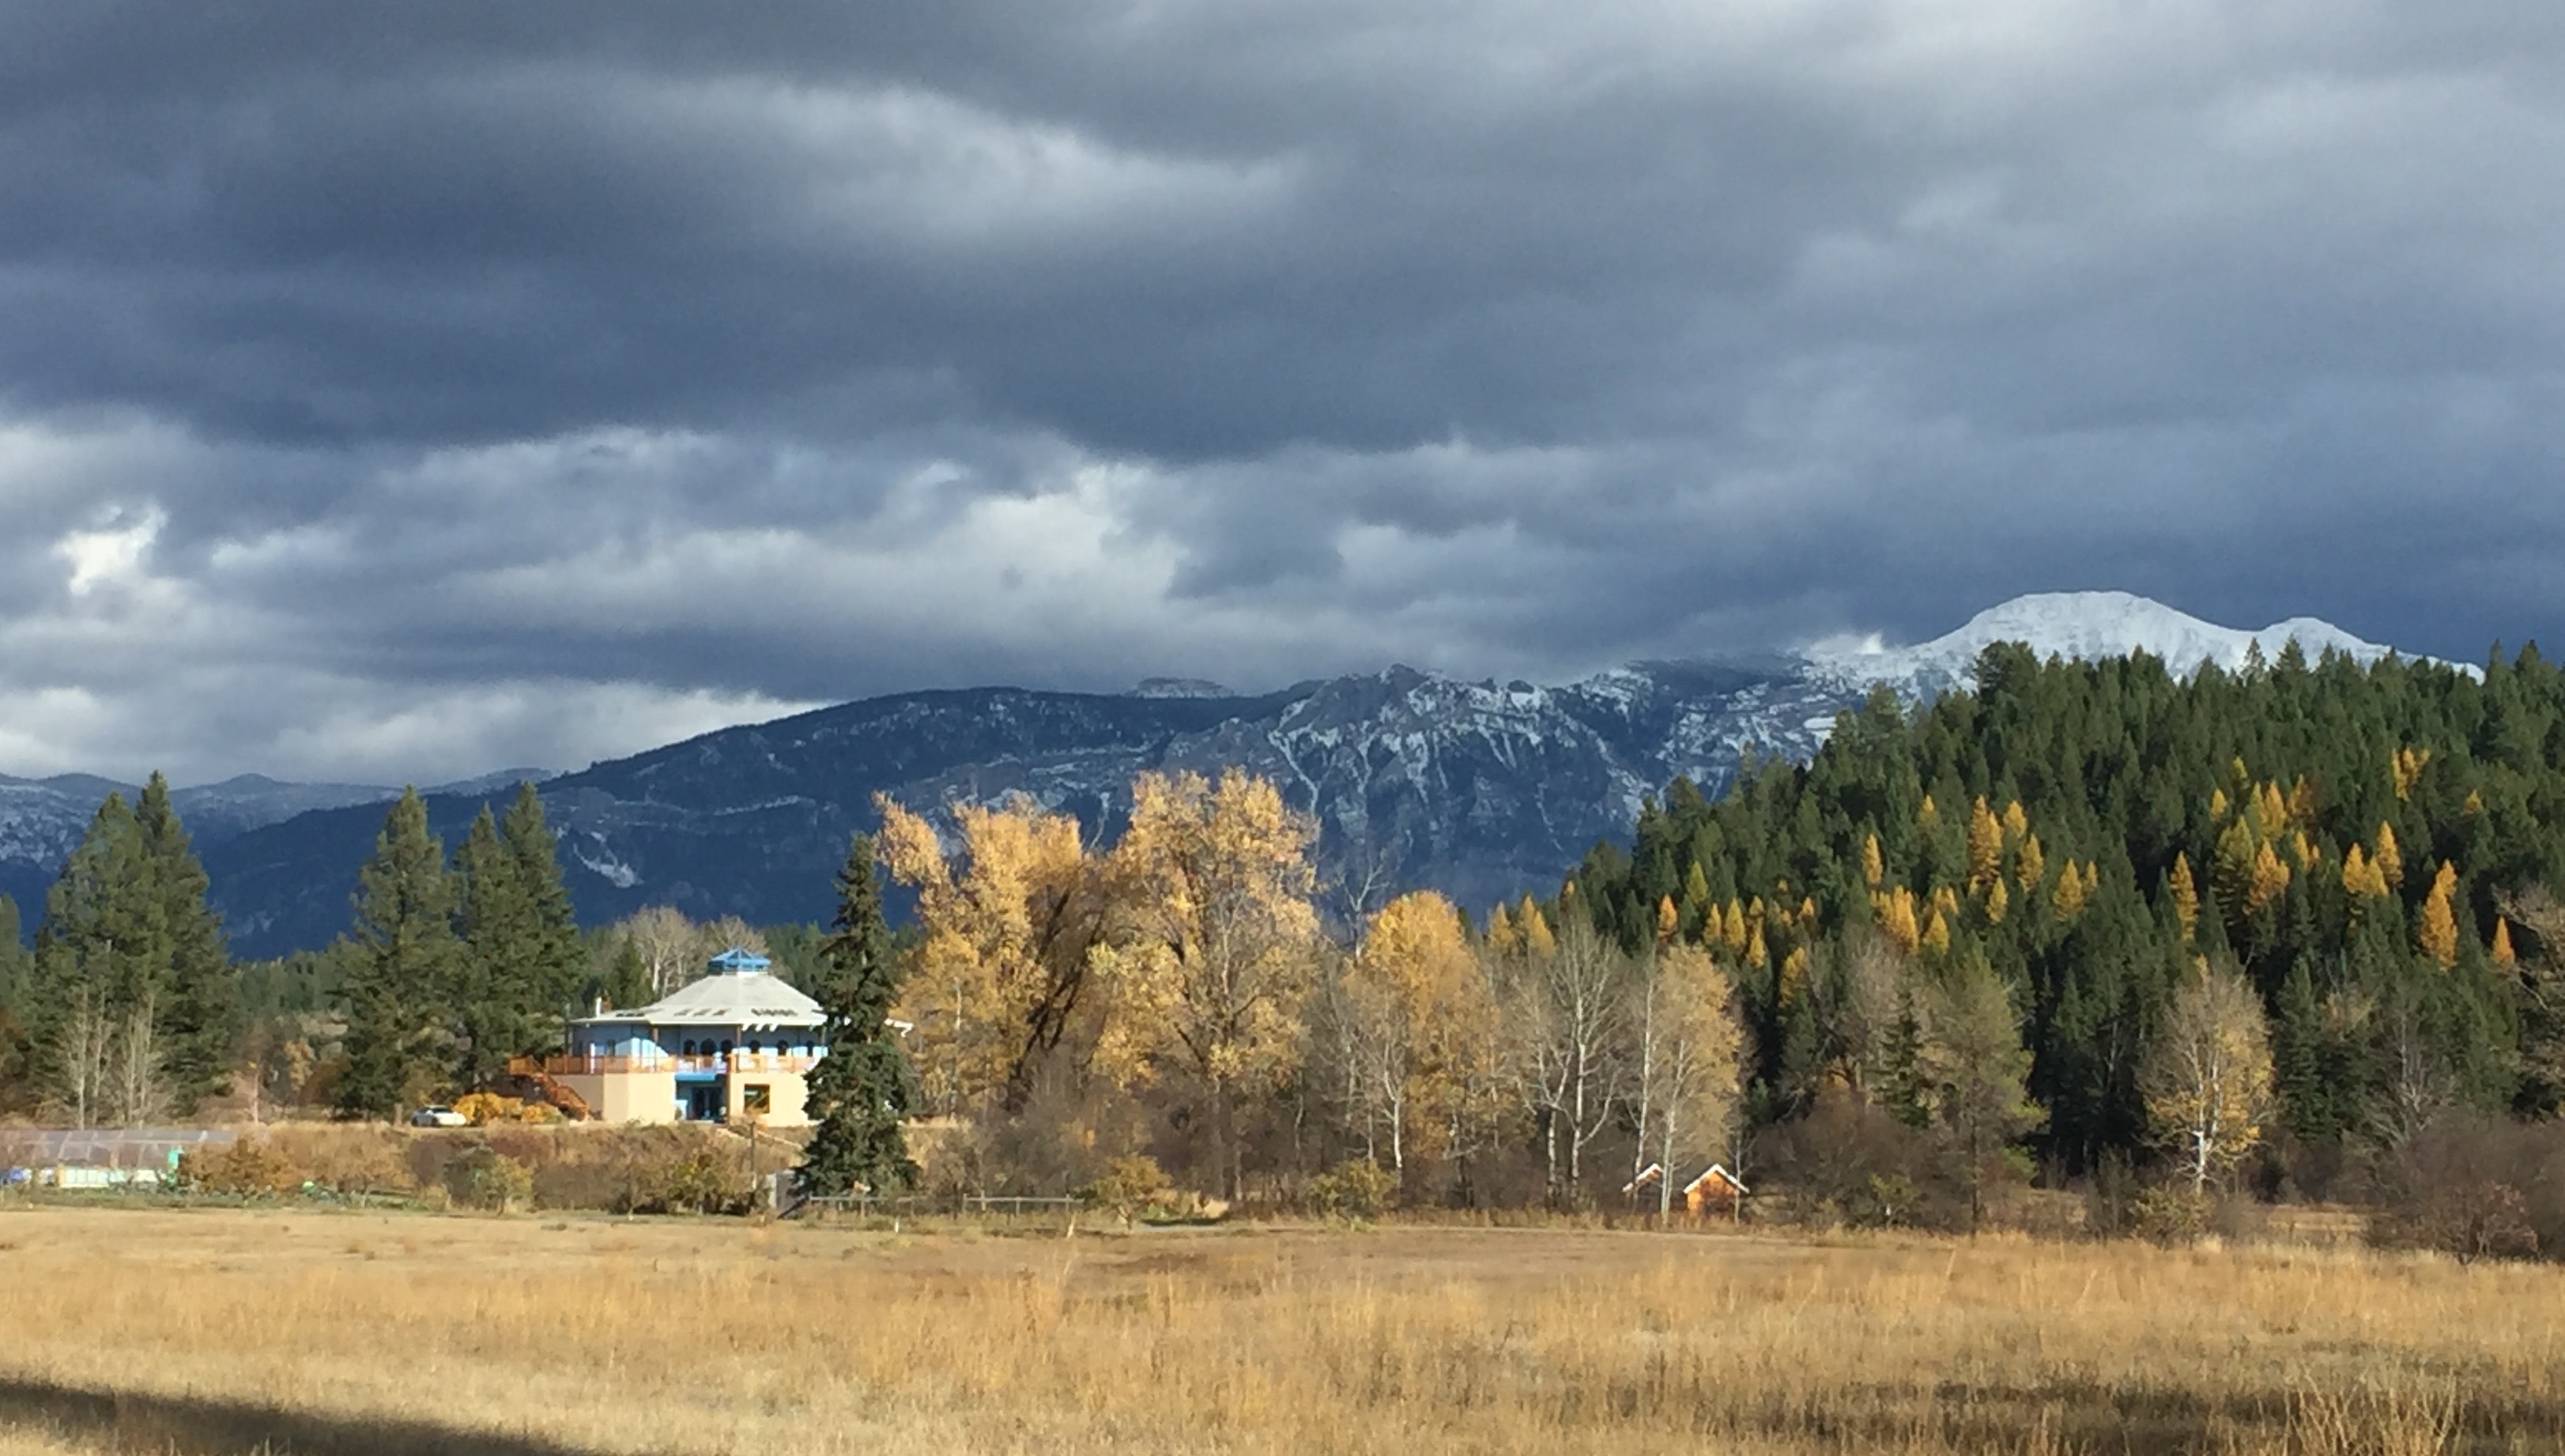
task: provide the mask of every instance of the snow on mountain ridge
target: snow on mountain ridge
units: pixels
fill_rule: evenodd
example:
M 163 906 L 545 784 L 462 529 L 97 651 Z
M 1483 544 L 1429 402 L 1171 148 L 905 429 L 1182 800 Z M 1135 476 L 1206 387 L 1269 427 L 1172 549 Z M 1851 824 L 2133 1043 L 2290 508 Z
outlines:
M 2220 626 L 2152 600 L 2123 592 L 2029 594 L 1985 609 L 1952 632 L 1911 647 L 1889 647 L 1874 637 L 1857 643 L 1836 639 L 1808 648 L 1808 660 L 1816 671 L 1845 681 L 1884 682 L 1912 697 L 1967 684 L 1979 654 L 1989 644 L 2011 641 L 2025 642 L 2037 656 L 2089 661 L 2144 651 L 2164 661 L 2172 671 L 2186 675 L 2208 660 L 2228 671 L 2241 667 L 2257 644 L 2265 658 L 2274 658 L 2292 638 L 2311 660 L 2332 649 L 2365 663 L 2386 655 L 2392 648 L 2367 641 L 2316 617 L 2294 617 L 2254 631 Z

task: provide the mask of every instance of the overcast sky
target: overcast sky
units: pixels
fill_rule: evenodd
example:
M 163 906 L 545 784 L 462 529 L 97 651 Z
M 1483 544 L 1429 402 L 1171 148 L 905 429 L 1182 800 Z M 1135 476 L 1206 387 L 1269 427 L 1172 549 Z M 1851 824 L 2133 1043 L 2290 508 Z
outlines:
M 2565 635 L 2565 8 L 2501 0 L 1638 0 L 1613 6 L 1470 0 L 938 0 L 923 4 L 0 4 L 0 771 L 437 780 L 520 763 L 570 768 L 723 724 L 876 692 L 994 682 L 1109 689 L 1168 673 L 1257 687 L 1390 662 L 1553 681 L 1620 660 L 1788 644 L 1850 629 L 1920 640 L 2021 591 L 2120 587 L 2235 626 L 2309 613 L 2405 648 L 2479 658 L 2490 639 Z

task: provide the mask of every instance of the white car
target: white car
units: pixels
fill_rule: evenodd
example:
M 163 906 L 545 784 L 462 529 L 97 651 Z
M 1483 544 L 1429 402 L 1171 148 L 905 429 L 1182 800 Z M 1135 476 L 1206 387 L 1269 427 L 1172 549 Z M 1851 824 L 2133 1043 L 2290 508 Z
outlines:
M 469 1118 L 449 1106 L 441 1105 L 431 1105 L 420 1108 L 411 1114 L 409 1120 L 412 1125 L 422 1127 L 461 1127 L 469 1125 Z

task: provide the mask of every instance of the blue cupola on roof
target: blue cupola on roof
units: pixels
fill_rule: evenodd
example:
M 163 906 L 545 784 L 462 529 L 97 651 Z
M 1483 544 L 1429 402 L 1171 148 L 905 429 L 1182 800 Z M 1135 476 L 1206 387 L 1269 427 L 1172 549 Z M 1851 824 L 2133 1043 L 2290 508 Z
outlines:
M 708 968 L 712 973 L 759 973 L 767 971 L 772 964 L 769 958 L 734 945 L 709 959 Z

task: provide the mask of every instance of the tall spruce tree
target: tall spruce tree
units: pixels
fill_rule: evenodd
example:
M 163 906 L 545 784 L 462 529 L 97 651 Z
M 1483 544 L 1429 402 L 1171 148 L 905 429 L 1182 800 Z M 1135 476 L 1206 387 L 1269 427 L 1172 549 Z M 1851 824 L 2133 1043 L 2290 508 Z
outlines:
M 159 1022 L 171 990 L 165 909 L 140 827 L 120 794 L 110 794 L 48 893 L 46 919 L 37 940 L 35 1057 L 39 1092 L 78 1126 L 152 1121 L 169 1108 Z
M 347 1068 L 338 1085 L 337 1109 L 346 1116 L 390 1117 L 439 1090 L 450 1068 L 453 1038 L 446 1028 L 462 949 L 453 930 L 453 888 L 446 873 L 442 846 L 429 831 L 424 804 L 412 788 L 391 808 L 371 858 L 360 871 L 352 938 L 355 948 L 342 993 L 348 1015 Z
M 463 1051 L 457 1072 L 466 1086 L 484 1086 L 502 1076 L 513 1057 L 538 1054 L 558 1045 L 565 1010 L 577 990 L 584 955 L 540 800 L 531 784 L 525 784 L 503 822 L 495 821 L 486 804 L 456 854 L 457 923 L 465 947 L 454 1008 Z
M 545 1020 L 543 1035 L 549 1038 L 559 1032 L 552 1020 L 571 1007 L 587 964 L 587 954 L 558 859 L 558 847 L 534 784 L 521 783 L 518 796 L 501 822 L 501 835 L 513 860 L 522 895 L 530 908 L 532 924 L 524 976 L 528 998 Z
M 455 853 L 452 880 L 456 906 L 456 927 L 462 942 L 451 1007 L 459 1045 L 456 1075 L 460 1086 L 475 1089 L 488 1086 L 506 1073 L 509 1058 L 528 1050 L 536 1036 L 537 1002 L 528 995 L 527 976 L 536 925 L 514 858 L 500 837 L 496 822 L 485 804 Z
M 838 880 L 839 906 L 825 950 L 825 977 L 817 998 L 826 1012 L 825 1054 L 810 1078 L 807 1105 L 819 1121 L 800 1166 L 805 1186 L 817 1195 L 841 1195 L 858 1186 L 877 1193 L 911 1186 L 918 1172 L 906 1149 L 902 1123 L 917 1101 L 914 1075 L 887 1021 L 898 990 L 898 969 L 884 917 L 870 838 L 856 835 Z
M 166 998 L 158 1012 L 163 1074 L 174 1110 L 192 1114 L 203 1098 L 225 1091 L 242 1030 L 243 1017 L 238 972 L 229 955 L 220 916 L 207 905 L 208 877 L 172 805 L 165 777 L 154 771 L 136 806 L 137 826 L 159 903 L 167 956 Z

